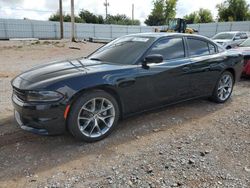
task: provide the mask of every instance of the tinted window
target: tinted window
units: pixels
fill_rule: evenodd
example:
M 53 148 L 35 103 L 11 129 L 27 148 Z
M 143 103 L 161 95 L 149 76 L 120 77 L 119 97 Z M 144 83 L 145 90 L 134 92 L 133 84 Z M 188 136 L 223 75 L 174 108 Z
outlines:
M 129 36 L 125 36 L 127 37 L 122 37 L 115 40 L 106 45 L 98 50 L 88 57 L 88 59 L 91 59 L 103 61 L 118 64 L 134 64 L 138 58 L 140 58 L 152 44 L 154 42 L 155 38 L 151 37 Z
M 168 39 L 164 39 L 156 43 L 152 48 L 148 54 L 148 55 L 155 54 L 161 54 L 165 60 L 175 59 L 179 58 L 183 58 L 185 55 L 183 42 L 182 38 L 166 38 Z
M 208 43 L 204 41 L 201 40 L 188 38 L 187 40 L 189 48 L 189 56 L 197 56 L 206 55 L 210 54 L 208 46 Z
M 210 43 L 208 43 L 209 47 L 210 54 L 215 54 L 216 53 L 216 49 L 214 45 Z

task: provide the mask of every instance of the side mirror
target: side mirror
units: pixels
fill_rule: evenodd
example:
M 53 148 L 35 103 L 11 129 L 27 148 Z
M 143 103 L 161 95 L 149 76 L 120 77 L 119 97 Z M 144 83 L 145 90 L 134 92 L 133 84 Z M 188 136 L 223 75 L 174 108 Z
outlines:
M 145 66 L 147 66 L 148 63 L 159 63 L 163 62 L 163 56 L 159 54 L 154 54 L 146 56 L 144 60 L 142 65 Z

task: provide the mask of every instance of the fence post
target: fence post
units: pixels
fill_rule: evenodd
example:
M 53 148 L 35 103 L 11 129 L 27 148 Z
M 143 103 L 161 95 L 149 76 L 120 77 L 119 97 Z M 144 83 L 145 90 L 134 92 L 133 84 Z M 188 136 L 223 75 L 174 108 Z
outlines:
M 112 25 L 110 25 L 110 36 L 112 40 L 113 36 L 113 32 L 112 29 L 113 29 Z
M 200 35 L 200 28 L 201 24 L 199 24 L 198 28 L 198 32 Z
M 125 27 L 127 28 L 127 36 L 128 34 L 128 29 L 129 31 L 128 27 L 130 26 Z
M 217 34 L 218 30 L 218 27 L 219 25 L 217 21 L 216 26 L 215 34 Z
M 9 39 L 8 33 L 7 30 L 7 23 L 6 22 L 8 21 L 4 20 L 3 21 L 4 31 L 5 35 L 5 39 Z
M 34 27 L 33 22 L 32 24 L 32 20 L 30 20 L 31 32 L 32 38 L 35 38 Z M 38 38 L 39 38 L 39 37 L 38 36 Z
M 232 31 L 232 27 L 233 23 L 232 21 L 230 24 L 230 31 Z
M 93 31 L 94 35 L 94 39 L 96 36 L 96 31 L 95 24 L 93 24 L 93 29 L 94 33 Z

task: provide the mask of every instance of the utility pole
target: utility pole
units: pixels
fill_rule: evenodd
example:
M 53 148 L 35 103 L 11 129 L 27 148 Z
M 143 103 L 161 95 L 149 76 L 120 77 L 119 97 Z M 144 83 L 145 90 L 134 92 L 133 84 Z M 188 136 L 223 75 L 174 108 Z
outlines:
M 74 0 L 71 0 L 71 27 L 72 25 L 71 32 L 71 41 L 74 42 L 75 42 L 75 22 L 74 7 Z
M 106 19 L 107 21 L 108 9 L 109 4 L 107 0 L 105 0 L 104 6 L 105 6 L 106 15 Z
M 60 38 L 63 39 L 64 38 L 64 34 L 63 36 L 64 33 L 63 28 L 63 17 L 62 4 L 62 0 L 59 0 L 59 7 L 60 21 Z
M 132 22 L 134 25 L 134 4 L 132 4 Z

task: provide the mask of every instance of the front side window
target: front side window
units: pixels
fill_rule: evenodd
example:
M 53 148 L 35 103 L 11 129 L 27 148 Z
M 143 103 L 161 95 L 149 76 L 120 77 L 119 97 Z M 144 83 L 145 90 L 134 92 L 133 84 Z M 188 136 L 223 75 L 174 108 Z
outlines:
M 188 38 L 187 41 L 189 49 L 189 56 L 193 57 L 196 56 L 209 55 L 210 53 L 208 46 L 208 43 L 204 41 L 198 39 Z
M 161 40 L 157 42 L 156 43 L 149 52 L 148 55 L 157 54 L 158 54 L 162 55 L 164 60 L 168 60 L 172 59 L 183 58 L 185 57 L 185 54 L 183 40 L 182 38 L 167 38 L 162 40 Z
M 88 59 L 96 60 L 118 64 L 123 65 L 134 64 L 138 58 L 140 58 L 153 43 L 155 39 L 154 37 L 134 36 L 125 36 L 127 37 L 122 37 L 115 40 L 102 47 L 88 57 Z

